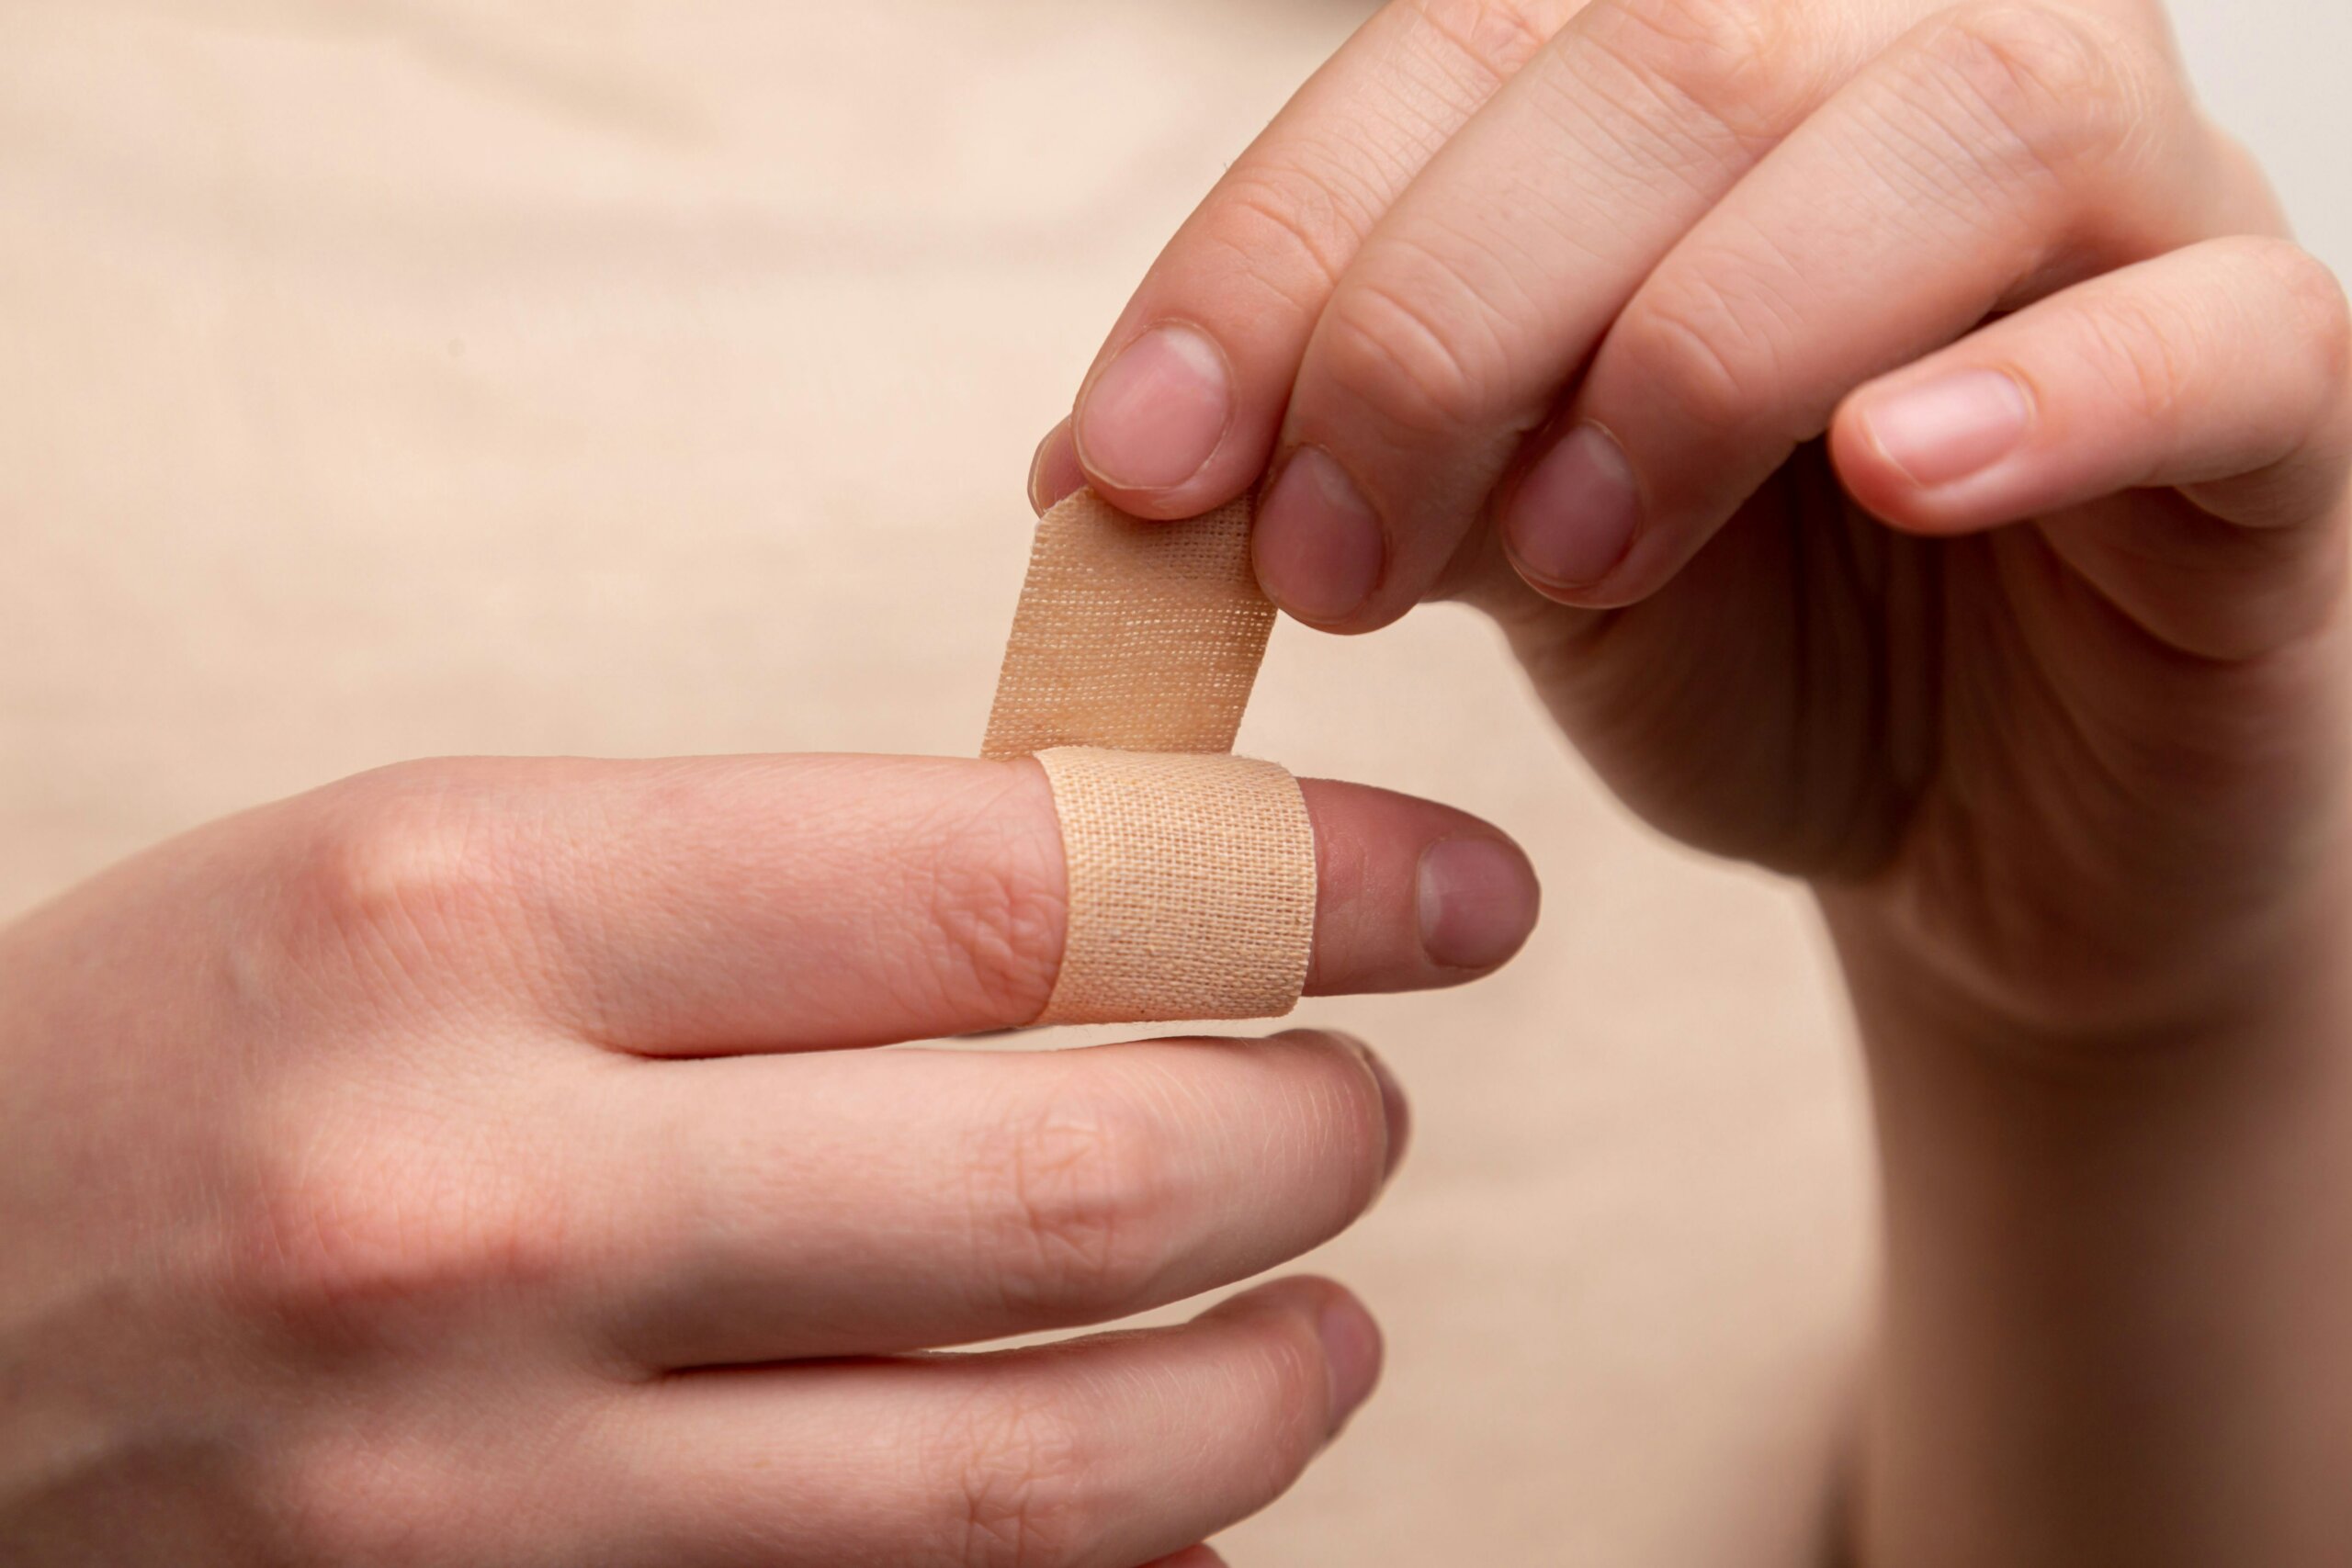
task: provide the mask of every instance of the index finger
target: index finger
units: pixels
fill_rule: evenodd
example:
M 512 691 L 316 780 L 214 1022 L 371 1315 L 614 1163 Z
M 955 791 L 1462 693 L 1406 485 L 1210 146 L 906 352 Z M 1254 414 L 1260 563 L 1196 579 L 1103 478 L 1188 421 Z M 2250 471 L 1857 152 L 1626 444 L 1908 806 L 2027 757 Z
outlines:
M 1161 519 L 1190 518 L 1231 500 L 1254 483 L 1270 457 L 1297 365 L 1327 299 L 1363 238 L 1422 166 L 1577 7 L 1571 0 L 1400 0 L 1383 8 L 1313 77 L 1240 158 L 1168 244 L 1110 333 L 1083 383 L 1070 426 L 1047 438 L 1058 467 L 1080 466 L 1096 490 L 1133 514 Z
M 363 777 L 310 797 L 309 886 L 342 941 L 364 940 L 471 1014 L 525 1015 L 617 1050 L 656 1055 L 863 1046 L 1021 1026 L 1036 1018 L 1052 991 L 1062 956 L 1067 894 L 1060 828 L 1047 780 L 1035 762 L 841 755 L 639 761 L 492 761 L 413 765 Z M 1451 808 L 1363 786 L 1301 781 L 1317 852 L 1317 911 L 1308 987 L 1311 993 L 1429 988 L 1476 977 L 1506 961 L 1532 926 L 1538 894 L 1527 859 L 1498 830 Z

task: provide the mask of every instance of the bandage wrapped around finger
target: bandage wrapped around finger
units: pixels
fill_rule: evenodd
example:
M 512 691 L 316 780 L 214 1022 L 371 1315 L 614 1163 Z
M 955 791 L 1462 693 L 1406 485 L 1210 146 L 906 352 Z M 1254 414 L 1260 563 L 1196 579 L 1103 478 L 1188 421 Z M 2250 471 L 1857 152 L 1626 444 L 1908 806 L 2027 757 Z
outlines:
M 1063 964 L 1038 1024 L 1259 1018 L 1287 1013 L 1304 989 L 1312 952 L 1317 882 L 1313 833 L 1295 779 L 1276 765 L 1228 754 L 1275 616 L 1250 573 L 1246 502 L 1183 524 L 1141 522 L 1081 491 L 1040 521 L 982 751 L 987 757 L 1036 756 L 1052 786 L 1068 865 L 1069 906 Z

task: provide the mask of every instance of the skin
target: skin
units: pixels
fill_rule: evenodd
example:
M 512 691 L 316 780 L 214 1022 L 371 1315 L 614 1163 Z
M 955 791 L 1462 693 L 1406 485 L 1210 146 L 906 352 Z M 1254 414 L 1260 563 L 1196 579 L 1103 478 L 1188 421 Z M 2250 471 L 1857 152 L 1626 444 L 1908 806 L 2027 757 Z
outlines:
M 1261 581 L 1296 617 L 1337 633 L 1375 628 L 1429 597 L 1468 598 L 1498 619 L 1559 724 L 1632 807 L 1675 838 L 1799 877 L 1815 889 L 1848 977 L 1871 1072 L 1885 1188 L 1886 1281 L 1860 1462 L 1854 1550 L 1869 1564 L 2338 1562 L 2352 1472 L 2352 1081 L 2346 531 L 2349 333 L 2337 282 L 2293 243 L 2258 171 L 2193 105 L 2159 9 L 2138 0 L 1397 0 L 1309 81 L 1165 249 L 1032 469 L 1041 506 L 1086 481 L 1140 515 L 1179 520 L 1263 483 L 1255 551 Z
M 1333 1235 L 1371 1204 L 1404 1150 L 1403 1099 L 1362 1044 L 1329 1033 L 1147 1041 L 1057 1053 L 865 1048 L 1023 1024 L 1049 995 L 1062 952 L 1065 879 L 1050 792 L 1035 764 L 848 756 L 631 762 L 475 761 L 401 765 L 247 813 L 154 849 L 0 932 L 0 1551 L 11 1565 L 823 1565 L 1217 1568 L 1200 1540 L 1281 1493 L 1373 1389 L 1381 1340 L 1363 1307 L 1332 1282 L 1294 1278 L 1235 1295 L 1181 1326 L 960 1355 L 941 1348 L 1109 1320 L 1259 1274 Z M 1380 990 L 1457 984 L 1504 962 L 1534 920 L 1537 889 L 1523 857 L 1493 829 L 1446 808 L 1370 789 L 1307 781 L 1320 874 L 1312 990 Z

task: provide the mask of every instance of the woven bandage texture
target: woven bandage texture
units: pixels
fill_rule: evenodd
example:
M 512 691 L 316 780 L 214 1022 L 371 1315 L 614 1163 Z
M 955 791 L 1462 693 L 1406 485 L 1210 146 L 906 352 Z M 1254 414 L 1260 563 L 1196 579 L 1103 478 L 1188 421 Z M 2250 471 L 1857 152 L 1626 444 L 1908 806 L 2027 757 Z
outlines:
M 1275 615 L 1250 570 L 1250 505 L 1243 501 L 1187 523 L 1142 522 L 1083 490 L 1040 520 L 983 749 L 985 757 L 1037 756 L 1052 786 L 1068 865 L 1067 935 L 1062 965 L 1038 1024 L 1257 1018 L 1287 1013 L 1301 994 L 1311 958 L 1317 885 L 1314 835 L 1296 781 L 1276 765 L 1228 756 Z
M 1250 563 L 1250 506 L 1240 501 L 1189 522 L 1148 522 L 1128 516 L 1086 490 L 1049 510 L 1037 526 L 1027 578 L 1018 604 L 982 751 L 985 757 L 1019 757 L 1066 745 L 1177 752 L 1229 751 L 1267 643 L 1275 610 L 1257 586 Z
M 1296 781 L 1276 764 L 1230 756 L 1057 747 L 1036 754 L 1050 781 L 1067 851 L 1069 912 L 1063 964 L 1038 1024 L 1152 1021 L 1272 1017 L 1290 1011 L 1305 986 L 1312 947 L 1318 888 L 1314 835 Z

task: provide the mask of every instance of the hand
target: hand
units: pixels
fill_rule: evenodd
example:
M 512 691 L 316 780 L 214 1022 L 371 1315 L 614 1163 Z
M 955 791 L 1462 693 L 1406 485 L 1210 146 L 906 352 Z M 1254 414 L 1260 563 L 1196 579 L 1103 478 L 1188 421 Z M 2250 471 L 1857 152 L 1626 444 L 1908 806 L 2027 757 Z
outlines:
M 1088 479 L 1132 512 L 1190 516 L 1269 476 L 1255 539 L 1260 580 L 1295 616 L 1341 632 L 1378 626 L 1430 595 L 1466 596 L 1498 615 L 1560 723 L 1635 809 L 1684 840 L 1807 877 L 1820 892 L 1869 1047 L 1887 1258 L 1855 1485 L 1859 1560 L 1883 1564 L 2319 1564 L 2341 1562 L 2352 1386 L 2343 1199 L 2352 1181 L 2352 800 L 2347 800 L 2346 304 L 2333 277 L 2292 244 L 2257 172 L 2194 107 L 2156 6 L 2140 0 L 1397 0 L 1317 75 L 1184 227 L 1144 283 L 1033 473 L 1040 501 Z
M 1166 1040 L 1046 1055 L 845 1049 L 1023 1024 L 1044 1004 L 1059 961 L 1063 865 L 1050 794 L 1035 764 L 837 757 L 651 763 L 466 762 L 397 767 L 218 824 L 127 863 L 0 935 L 0 1555 L 11 1564 L 776 1564 L 1132 1565 L 1184 1550 L 1280 1493 L 1372 1389 L 1380 1341 L 1363 1308 L 1334 1284 L 1296 1279 L 1239 1295 L 1181 1327 L 958 1357 L 908 1352 L 1108 1319 L 1251 1276 L 1331 1236 L 1368 1206 L 1403 1148 L 1402 1100 L 1361 1046 L 1307 1031 L 1256 1041 Z M 1363 990 L 1453 984 L 1504 960 L 1534 918 L 1532 874 L 1506 840 L 1461 814 L 1374 790 L 1306 783 L 1322 867 L 1312 989 Z
M 1636 810 L 1689 842 L 1806 876 L 1826 887 L 1848 957 L 2007 1038 L 2064 1049 L 2208 1026 L 2311 965 L 2314 921 L 2345 881 L 2346 318 L 2335 280 L 2291 243 L 2257 172 L 2193 106 L 2156 6 L 2135 0 L 1400 0 L 1381 12 L 1299 94 L 1175 238 L 1117 322 L 1068 423 L 1040 451 L 1034 487 L 1045 502 L 1086 479 L 1136 513 L 1184 517 L 1246 490 L 1272 465 L 1255 545 L 1261 581 L 1292 615 L 1338 632 L 1377 627 L 1430 595 L 1468 596 L 1498 615 L 1560 723 Z

